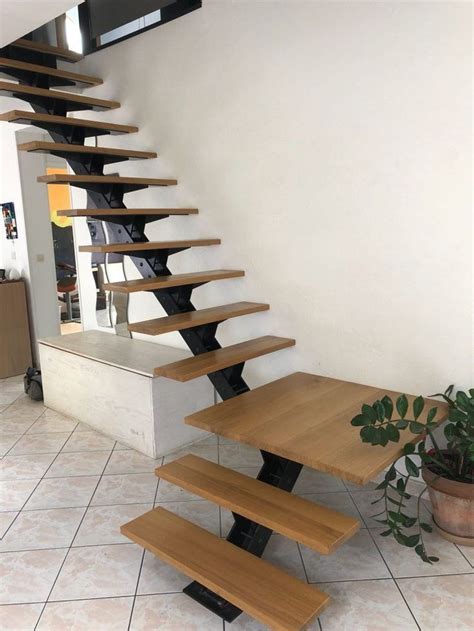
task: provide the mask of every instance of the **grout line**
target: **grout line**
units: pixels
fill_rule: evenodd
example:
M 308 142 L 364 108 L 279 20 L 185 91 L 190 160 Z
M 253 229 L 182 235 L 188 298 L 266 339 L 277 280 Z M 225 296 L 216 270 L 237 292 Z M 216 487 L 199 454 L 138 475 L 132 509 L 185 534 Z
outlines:
M 104 465 L 103 469 L 98 481 L 92 494 L 88 505 L 84 512 L 73 537 L 72 537 L 70 545 L 61 564 L 55 579 L 53 582 L 39 617 L 34 628 L 36 630 L 44 612 L 47 603 L 52 593 L 61 572 L 72 548 L 72 546 L 87 513 L 88 509 L 91 504 L 93 498 L 102 479 L 103 473 L 111 457 L 113 450 L 111 449 L 109 457 Z
M 455 544 L 454 544 L 461 554 L 472 568 L 474 569 L 474 565 L 467 557 L 464 553 L 462 549 L 461 549 L 459 545 Z

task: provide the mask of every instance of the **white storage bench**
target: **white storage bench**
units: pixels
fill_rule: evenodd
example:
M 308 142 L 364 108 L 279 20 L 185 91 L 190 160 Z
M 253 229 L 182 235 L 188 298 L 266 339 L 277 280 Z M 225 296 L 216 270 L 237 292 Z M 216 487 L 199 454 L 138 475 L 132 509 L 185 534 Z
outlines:
M 204 431 L 185 425 L 182 419 L 187 415 L 214 404 L 213 387 L 206 376 L 185 383 L 154 377 L 153 369 L 158 366 L 190 357 L 190 352 L 139 340 L 131 339 L 93 330 L 84 332 L 39 340 L 40 356 L 45 406 L 81 421 L 101 432 L 151 457 L 159 457 L 209 435 Z

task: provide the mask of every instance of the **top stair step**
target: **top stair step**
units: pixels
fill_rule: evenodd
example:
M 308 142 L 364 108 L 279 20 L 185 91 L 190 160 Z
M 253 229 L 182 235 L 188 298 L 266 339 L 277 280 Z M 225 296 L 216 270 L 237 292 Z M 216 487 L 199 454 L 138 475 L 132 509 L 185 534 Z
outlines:
M 36 153 L 42 153 L 60 156 L 71 156 L 73 160 L 75 155 L 82 155 L 99 156 L 104 158 L 104 163 L 116 162 L 122 160 L 145 159 L 152 159 L 157 157 L 157 153 L 153 152 L 139 151 L 106 147 L 83 145 L 67 143 L 61 143 L 42 141 L 31 141 L 17 145 L 18 150 Z
M 32 75 L 37 74 L 49 76 L 55 80 L 57 84 L 61 84 L 60 81 L 65 80 L 66 85 L 71 85 L 75 84 L 79 87 L 84 87 L 97 86 L 103 84 L 103 80 L 97 77 L 90 76 L 38 64 L 2 57 L 0 57 L 0 71 L 15 76 L 15 72 L 19 71 L 28 75 Z
M 245 302 L 231 304 L 199 310 L 186 312 L 145 321 L 137 322 L 128 325 L 129 331 L 150 335 L 156 335 L 176 331 L 183 330 L 208 324 L 222 322 L 228 319 L 267 310 L 270 308 L 268 304 Z
M 189 416 L 185 419 L 186 423 L 278 455 L 360 485 L 366 484 L 402 455 L 404 445 L 408 442 L 416 443 L 421 438 L 410 433 L 402 433 L 399 443 L 390 443 L 383 448 L 375 448 L 369 444 L 360 442 L 359 427 L 353 427 L 349 421 L 360 412 L 362 404 L 375 402 L 387 395 L 394 399 L 398 397 L 399 393 L 378 388 L 299 372 L 267 384 Z M 444 402 L 427 400 L 438 408 L 438 418 L 441 422 L 447 418 L 448 407 Z M 426 405 L 419 422 L 425 422 L 430 405 Z M 409 396 L 410 405 L 415 397 Z
M 263 336 L 257 338 L 222 348 L 158 367 L 154 371 L 155 376 L 164 377 L 178 381 L 185 382 L 221 370 L 235 366 L 249 360 L 296 345 L 294 339 L 271 336 Z
M 313 549 L 323 554 L 329 554 L 357 532 L 359 525 L 358 520 L 331 509 L 307 500 L 243 474 L 190 454 L 156 469 L 157 476 L 188 491 L 215 503 Z
M 55 101 L 61 101 L 69 111 L 90 110 L 100 111 L 119 108 L 121 103 L 114 101 L 95 98 L 58 90 L 39 88 L 25 85 L 10 81 L 0 81 L 0 93 L 32 103 L 36 103 L 44 105 L 50 105 Z
M 8 45 L 16 48 L 20 48 L 39 53 L 49 55 L 67 62 L 76 62 L 84 58 L 82 55 L 73 51 L 59 47 L 53 46 L 45 43 L 32 41 L 27 39 L 19 39 Z
M 308 585 L 261 559 L 162 508 L 157 508 L 120 527 L 122 534 L 230 602 L 274 631 L 299 631 L 324 609 L 329 600 L 328 596 L 315 587 Z
M 30 124 L 51 131 L 58 131 L 61 133 L 64 128 L 80 128 L 86 136 L 97 136 L 107 134 L 125 134 L 138 132 L 138 127 L 134 126 L 84 119 L 40 113 L 30 111 L 12 110 L 0 114 L 0 121 L 21 124 Z

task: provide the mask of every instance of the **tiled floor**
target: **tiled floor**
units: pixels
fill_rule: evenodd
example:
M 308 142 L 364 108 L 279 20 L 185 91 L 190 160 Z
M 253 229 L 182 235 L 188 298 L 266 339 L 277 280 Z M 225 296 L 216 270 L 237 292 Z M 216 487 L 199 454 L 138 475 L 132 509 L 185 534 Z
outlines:
M 231 514 L 155 477 L 152 470 L 161 462 L 149 459 L 84 426 L 24 397 L 20 378 L 0 381 L 0 630 L 115 631 L 261 631 L 265 628 L 244 615 L 228 626 L 181 593 L 188 579 L 120 535 L 119 526 L 159 503 L 223 537 L 232 523 Z M 332 556 L 326 558 L 281 536 L 273 536 L 264 557 L 301 579 L 314 583 L 333 597 L 328 610 L 311 627 L 311 631 L 464 631 L 473 628 L 474 549 L 462 549 L 434 535 L 429 537 L 430 551 L 441 559 L 438 565 L 426 566 L 408 551 L 379 536 L 379 525 L 371 519 L 373 492 L 370 486 L 365 490 L 305 468 L 294 490 L 299 495 L 361 518 L 362 531 Z M 255 476 L 261 460 L 258 451 L 212 437 L 186 450 Z M 165 457 L 170 462 L 178 453 Z

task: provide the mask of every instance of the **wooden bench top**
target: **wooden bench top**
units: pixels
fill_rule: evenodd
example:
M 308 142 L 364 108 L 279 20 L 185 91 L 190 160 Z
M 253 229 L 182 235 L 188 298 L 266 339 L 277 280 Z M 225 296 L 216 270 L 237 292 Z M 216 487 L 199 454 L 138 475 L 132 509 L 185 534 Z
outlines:
M 359 413 L 363 403 L 372 403 L 386 395 L 396 398 L 399 393 L 378 388 L 305 373 L 298 372 L 191 415 L 185 419 L 186 423 L 281 456 L 361 485 L 366 484 L 395 460 L 402 452 L 403 445 L 407 442 L 416 442 L 421 438 L 408 432 L 402 433 L 400 443 L 389 443 L 385 448 L 362 443 L 359 434 L 361 428 L 351 426 L 350 421 Z M 432 405 L 426 405 L 420 421 L 425 422 L 428 408 L 438 406 L 437 420 L 441 421 L 447 419 L 447 404 L 431 399 Z M 412 395 L 409 399 L 410 407 L 414 398 Z

